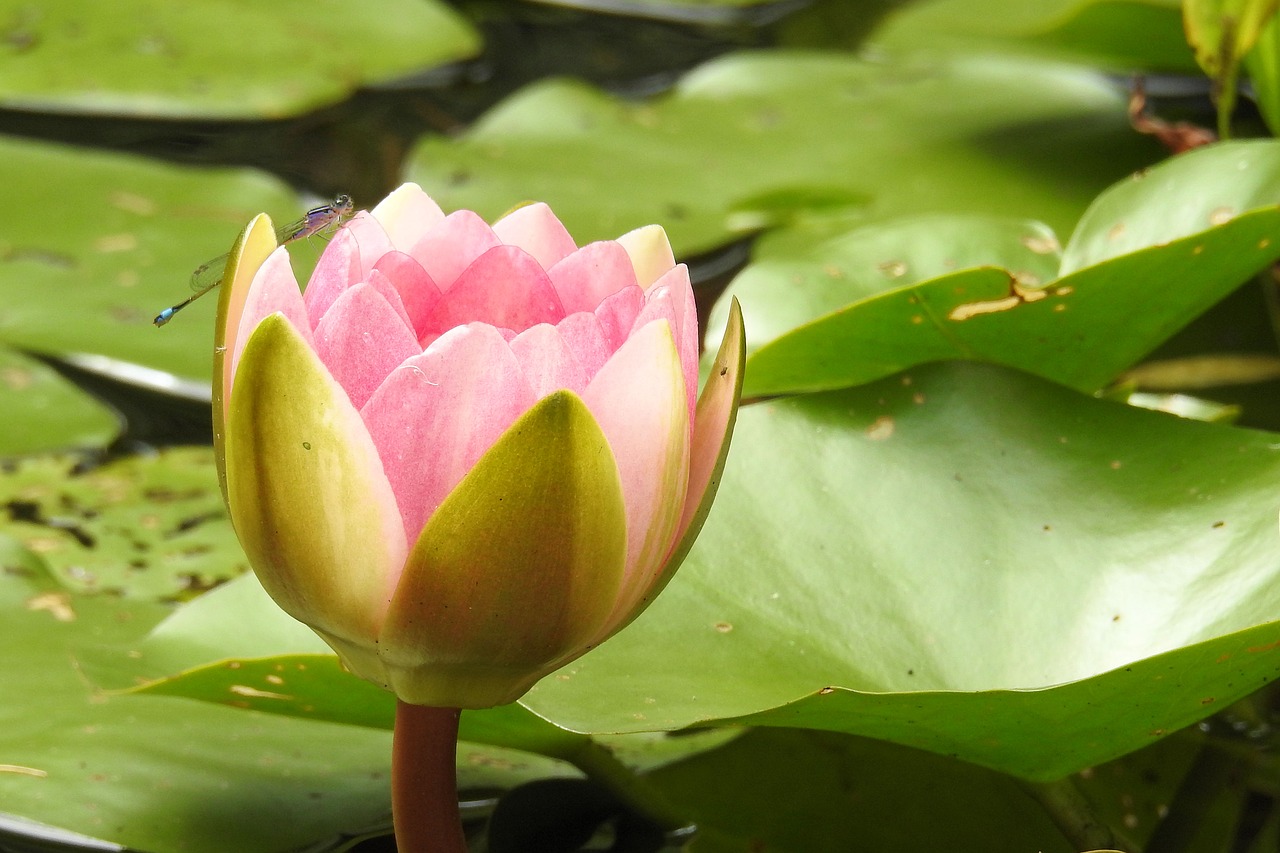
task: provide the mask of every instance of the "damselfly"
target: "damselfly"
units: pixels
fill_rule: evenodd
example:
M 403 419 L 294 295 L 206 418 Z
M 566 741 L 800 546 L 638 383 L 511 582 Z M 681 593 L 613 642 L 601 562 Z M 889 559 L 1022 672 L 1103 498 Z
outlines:
M 317 234 L 337 225 L 353 212 L 353 201 L 346 194 L 337 196 L 332 203 L 309 209 L 301 219 L 276 229 L 276 242 L 281 245 Z M 226 253 L 201 265 L 192 274 L 189 286 L 194 294 L 183 301 L 160 312 L 152 321 L 157 327 L 165 325 L 181 310 L 203 295 L 222 283 L 224 272 L 230 253 Z

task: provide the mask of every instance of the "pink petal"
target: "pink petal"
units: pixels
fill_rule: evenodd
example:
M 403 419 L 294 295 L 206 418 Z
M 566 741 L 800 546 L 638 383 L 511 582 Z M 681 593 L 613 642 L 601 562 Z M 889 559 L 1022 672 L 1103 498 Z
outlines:
M 548 394 L 560 389 L 567 389 L 581 394 L 587 383 L 587 376 L 581 364 L 569 349 L 556 327 L 546 324 L 538 324 L 520 334 L 510 341 L 510 345 L 536 398 L 540 399 Z
M 681 364 L 668 325 L 655 321 L 634 334 L 593 379 L 582 396 L 607 437 L 618 467 L 627 513 L 628 537 L 627 566 L 615 615 L 629 613 L 663 568 L 681 518 L 689 474 L 689 423 Z
M 658 225 L 649 225 L 637 229 L 618 238 L 617 242 L 621 244 L 631 258 L 638 284 L 646 289 L 659 278 L 675 265 L 675 259 L 664 229 Z
M 384 255 L 394 250 L 394 246 L 380 223 L 367 212 L 360 211 L 342 229 L 354 237 L 359 248 L 359 265 L 355 281 L 366 281 L 376 262 Z
M 426 232 L 444 219 L 443 211 L 417 184 L 409 182 L 402 185 L 381 201 L 371 212 L 372 216 L 380 222 L 392 244 L 401 251 L 406 251 Z
M 386 275 L 399 293 L 401 301 L 417 335 L 421 339 L 427 317 L 441 297 L 439 288 L 418 262 L 407 254 L 400 252 L 389 252 L 381 257 L 373 269 Z
M 535 258 L 544 269 L 548 269 L 575 251 L 577 247 L 573 239 L 560 221 L 545 203 L 535 203 L 521 207 L 505 216 L 493 225 L 493 231 L 503 243 L 519 247 Z
M 230 370 L 232 378 L 238 366 L 240 357 L 252 331 L 266 316 L 280 311 L 309 345 L 314 349 L 314 339 L 297 280 L 292 270 L 289 252 L 283 247 L 277 247 L 259 268 L 250 286 L 234 339 Z
M 598 318 L 593 313 L 579 312 L 567 317 L 557 325 L 557 329 L 566 346 L 581 366 L 588 380 L 595 375 L 608 360 L 615 350 L 607 341 Z
M 675 322 L 675 306 L 667 290 L 651 291 L 652 298 L 646 302 L 645 309 L 636 322 L 636 331 L 656 323 L 665 323 L 672 331 L 674 340 Z M 693 366 L 693 378 L 691 383 L 682 363 L 681 371 L 686 409 L 692 426 L 696 402 L 697 362 Z M 681 352 L 677 346 L 677 353 Z
M 684 372 L 689 409 L 691 416 L 696 408 L 699 352 L 700 346 L 696 303 L 686 265 L 678 264 L 655 282 L 646 295 L 646 306 L 636 317 L 634 325 L 637 328 L 657 317 L 664 317 L 671 323 Z
M 343 291 L 362 279 L 360 272 L 362 266 L 359 247 L 355 236 L 343 227 L 333 238 L 320 257 L 304 292 L 304 300 L 312 327 L 317 326 L 324 314 Z
M 447 291 L 459 276 L 477 258 L 485 252 L 501 243 L 490 227 L 474 212 L 467 210 L 459 210 L 447 216 L 442 222 L 420 237 L 407 252 L 420 263 L 431 278 L 442 291 Z
M 413 327 L 410 319 L 404 306 L 398 290 L 388 277 L 381 270 L 375 268 L 369 275 L 366 283 L 375 289 L 388 303 L 396 313 L 400 321 L 407 330 L 412 331 Z
M 637 283 L 631 259 L 624 248 L 616 241 L 600 241 L 588 245 L 568 256 L 547 270 L 567 313 L 594 310 L 607 297 Z
M 362 408 L 362 415 L 381 457 L 403 518 L 407 540 L 413 544 L 429 516 L 504 430 L 536 400 L 509 346 L 494 328 L 477 323 L 456 328 L 437 340 L 429 350 L 409 359 L 393 371 Z
M 598 305 L 594 311 L 605 337 L 606 342 L 611 351 L 616 351 L 631 334 L 636 324 L 636 319 L 646 304 L 645 293 L 637 286 L 631 286 L 610 296 Z
M 563 318 L 564 312 L 545 272 L 533 257 L 515 246 L 497 246 L 484 253 L 448 288 L 425 322 L 423 340 L 439 335 L 451 328 L 471 322 L 479 322 L 520 332 L 539 323 L 554 323 Z
M 343 291 L 315 330 L 315 350 L 332 376 L 346 391 L 354 407 L 362 407 L 391 371 L 406 360 L 421 353 L 416 338 L 408 324 L 375 287 L 365 282 Z

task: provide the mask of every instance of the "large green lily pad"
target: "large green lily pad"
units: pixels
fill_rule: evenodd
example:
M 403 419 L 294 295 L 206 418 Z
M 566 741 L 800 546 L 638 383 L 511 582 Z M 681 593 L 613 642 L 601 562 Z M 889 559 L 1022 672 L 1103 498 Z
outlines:
M 49 836 L 63 830 L 137 850 L 239 851 L 275 853 L 387 826 L 389 816 L 390 733 L 376 728 L 339 726 L 170 697 L 107 693 L 90 676 L 94 648 L 129 648 L 172 610 L 138 595 L 87 594 L 59 582 L 40 558 L 0 535 L 0 608 L 6 628 L 0 635 L 0 655 L 5 661 L 6 698 L 0 712 L 0 830 Z M 569 765 L 525 752 L 464 742 L 457 755 L 460 787 L 493 791 L 538 778 L 578 774 Z M 634 743 L 641 765 L 657 766 L 687 752 Z M 517 707 L 520 717 L 506 726 L 517 729 L 531 714 Z M 562 733 L 569 742 L 586 741 L 581 735 Z
M 566 670 L 567 680 L 543 680 L 524 701 L 533 711 L 575 730 L 627 730 L 722 721 L 832 729 L 917 746 L 1035 779 L 1054 779 L 1145 745 L 1262 686 L 1280 673 L 1275 482 L 1280 464 L 1270 435 L 1190 422 L 1090 399 L 1017 373 L 979 365 L 930 366 L 853 391 L 782 400 L 743 411 L 716 509 L 678 579 L 634 627 Z
M 1032 779 L 1055 779 L 1151 743 L 1261 687 L 1280 673 L 1275 482 L 1280 470 L 1273 436 L 1179 419 L 1093 399 L 1004 368 L 958 363 L 927 367 L 855 390 L 775 401 L 743 410 L 716 507 L 685 567 L 651 609 L 618 637 L 535 687 L 521 704 L 556 726 L 589 733 L 650 731 L 729 723 L 825 729 L 869 736 L 946 754 Z M 225 701 L 235 673 L 220 664 L 163 682 L 163 692 Z M 261 626 L 273 617 L 242 602 L 219 619 Z M 338 682 L 295 700 L 335 707 Z
M 309 206 L 277 180 L 249 170 L 179 168 L 133 157 L 0 137 L 0 176 L 9 200 L 0 210 L 0 342 L 44 353 L 91 352 L 196 378 L 210 377 L 212 360 L 212 321 L 217 295 L 196 302 L 162 330 L 150 323 L 158 311 L 190 295 L 189 279 L 196 266 L 230 249 L 239 231 L 254 214 L 267 210 L 281 225 L 297 217 Z M 293 244 L 303 257 L 314 257 L 324 242 Z
M 662 223 L 682 257 L 709 250 L 764 228 L 818 214 L 860 221 L 927 212 L 976 212 L 1037 219 L 1065 233 L 1100 189 L 1159 156 L 1156 147 L 1128 129 L 1123 93 L 1092 71 L 1028 59 L 972 58 L 881 65 L 838 54 L 775 51 L 735 54 L 707 63 L 684 77 L 672 92 L 645 103 L 628 103 L 580 83 L 554 79 L 534 84 L 495 107 L 458 139 L 424 138 L 413 154 L 407 173 L 447 208 L 467 207 L 493 219 L 525 198 L 548 201 L 579 241 L 609 238 L 652 221 Z
M 231 0 L 191 3 L 157 3 L 146 0 L 123 0 L 109 4 L 5 2 L 0 3 L 5 49 L 0 54 L 0 104 L 6 108 L 46 112 L 166 118 L 280 118 L 343 100 L 359 87 L 374 85 L 473 56 L 479 47 L 479 35 L 449 5 L 433 0 L 377 0 L 355 4 L 324 0 L 277 0 L 267 3 Z
M 104 644 L 80 649 L 81 669 L 91 682 L 103 688 L 163 696 L 179 696 L 288 717 L 390 730 L 394 724 L 395 703 L 392 694 L 344 671 L 333 652 L 308 628 L 287 616 L 271 602 L 251 572 L 190 601 L 146 635 L 122 644 Z M 460 736 L 473 745 L 481 744 L 568 760 L 590 759 L 596 749 L 588 737 L 559 728 L 517 704 L 463 714 Z M 705 750 L 735 736 L 729 729 L 670 739 L 631 735 L 603 740 L 611 751 L 633 768 L 646 768 Z M 229 526 L 222 525 L 224 536 L 232 536 Z
M 733 281 L 709 322 L 709 339 L 722 327 L 730 298 L 739 299 L 750 338 L 745 393 L 750 396 L 829 389 L 865 382 L 925 361 L 953 358 L 1000 362 L 1085 390 L 1095 390 L 1115 377 L 1280 255 L 1280 142 L 1255 141 L 1220 144 L 1177 157 L 1105 191 L 1088 209 L 1060 256 L 1054 234 L 1034 223 L 976 217 L 922 217 L 864 227 L 808 245 L 796 239 L 765 244 L 758 258 Z

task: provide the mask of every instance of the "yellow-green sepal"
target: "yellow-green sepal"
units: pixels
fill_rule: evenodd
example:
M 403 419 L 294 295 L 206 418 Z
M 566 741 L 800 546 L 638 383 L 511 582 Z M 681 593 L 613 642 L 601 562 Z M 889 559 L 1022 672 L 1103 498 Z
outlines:
M 583 652 L 613 608 L 626 560 L 626 511 L 615 460 L 605 436 L 583 401 L 570 391 L 559 391 L 542 399 L 515 422 L 483 456 L 429 519 L 410 555 L 382 630 L 380 651 L 398 697 L 409 703 L 479 709 L 514 701 L 566 655 Z
M 225 500 L 227 495 L 224 453 L 225 419 L 226 406 L 231 394 L 231 378 L 229 368 L 229 347 L 234 348 L 235 337 L 251 283 L 257 271 L 278 245 L 271 219 L 265 214 L 259 214 L 252 219 L 241 234 L 228 257 L 220 290 L 215 327 L 212 400 L 215 457 L 219 482 Z
M 281 314 L 267 316 L 253 331 L 240 359 L 226 414 L 224 448 L 227 500 L 238 536 L 263 587 L 285 611 L 329 638 L 372 649 L 407 547 L 401 516 L 376 449 L 356 409 L 301 336 Z

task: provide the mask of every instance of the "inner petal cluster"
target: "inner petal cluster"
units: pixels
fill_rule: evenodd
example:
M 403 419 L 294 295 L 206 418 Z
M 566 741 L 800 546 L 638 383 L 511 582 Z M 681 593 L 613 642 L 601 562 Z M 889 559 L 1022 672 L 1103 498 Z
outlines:
M 579 248 L 545 204 L 523 207 L 491 227 L 469 210 L 446 215 L 419 191 L 358 215 L 332 239 L 302 295 L 283 246 L 260 267 L 251 289 L 232 355 L 232 371 L 251 331 L 265 314 L 282 311 L 344 391 L 370 433 L 399 504 L 408 541 L 413 542 L 425 522 L 478 459 L 521 414 L 546 395 L 565 388 L 587 399 L 610 397 L 590 394 L 591 382 L 640 328 L 665 320 L 682 368 L 691 431 L 696 384 L 697 330 L 687 270 L 674 262 L 663 239 L 667 259 L 636 261 L 622 241 L 602 241 Z M 656 280 L 639 280 L 637 269 L 647 278 L 655 265 L 661 273 Z

